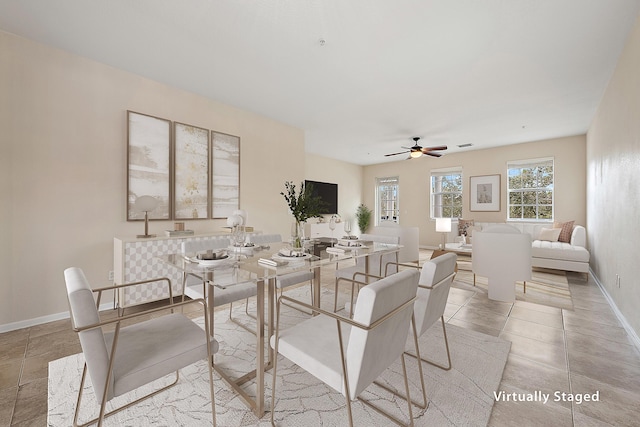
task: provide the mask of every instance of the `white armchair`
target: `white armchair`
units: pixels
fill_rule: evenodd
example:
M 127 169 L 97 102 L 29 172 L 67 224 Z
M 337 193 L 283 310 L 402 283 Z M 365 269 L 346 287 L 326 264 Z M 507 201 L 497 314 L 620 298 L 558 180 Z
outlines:
M 87 370 L 97 399 L 101 403 L 98 417 L 81 425 L 86 426 L 97 422 L 98 427 L 102 425 L 104 418 L 165 390 L 177 383 L 180 369 L 205 358 L 209 369 L 212 422 L 216 424 L 212 366 L 212 356 L 218 349 L 218 342 L 210 337 L 207 319 L 206 303 L 202 299 L 173 304 L 101 322 L 97 308 L 103 291 L 112 291 L 118 288 L 162 281 L 167 283 L 172 297 L 170 280 L 166 278 L 100 288 L 92 291 L 82 270 L 74 267 L 66 269 L 64 274 L 73 329 L 78 333 L 85 360 L 75 411 L 73 426 L 77 426 Z M 173 373 L 177 376 L 174 382 L 119 408 L 106 412 L 106 403 L 116 397 Z M 186 304 L 199 304 L 203 307 L 205 330 L 178 311 Z M 147 318 L 169 308 L 172 313 L 126 326 L 121 325 L 139 317 Z M 113 332 L 103 332 L 104 326 L 116 326 Z M 99 295 L 94 302 L 94 291 Z
M 276 353 L 273 369 L 271 421 L 273 426 L 276 400 L 277 354 L 282 355 L 345 396 L 349 422 L 352 427 L 351 400 L 359 399 L 399 424 L 404 423 L 359 396 L 379 375 L 400 358 L 402 363 L 410 422 L 413 426 L 413 416 L 404 357 L 404 350 L 412 317 L 414 300 L 416 295 L 419 275 L 416 270 L 406 270 L 382 279 L 363 288 L 360 293 L 354 312 L 353 320 L 283 296 L 278 299 L 276 331 L 270 342 Z M 321 313 L 286 330 L 280 330 L 280 309 L 284 300 L 288 306 L 294 304 Z
M 525 233 L 521 233 L 517 228 L 504 224 L 489 227 L 479 232 L 475 232 L 473 238 L 473 246 L 472 267 L 473 273 L 488 278 L 488 298 L 496 300 L 510 302 L 515 301 L 515 281 L 525 281 L 524 287 L 526 292 L 526 281 L 531 279 L 532 262 L 531 257 L 531 236 Z

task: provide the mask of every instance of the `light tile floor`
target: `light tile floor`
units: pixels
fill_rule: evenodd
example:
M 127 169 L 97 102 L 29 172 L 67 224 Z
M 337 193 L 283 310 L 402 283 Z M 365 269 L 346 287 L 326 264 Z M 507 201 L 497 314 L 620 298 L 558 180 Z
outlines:
M 640 354 L 631 341 L 593 280 L 582 275 L 569 273 L 568 278 L 574 306 L 573 311 L 519 301 L 513 304 L 490 301 L 484 292 L 464 286 L 456 286 L 451 289 L 445 316 L 449 323 L 506 339 L 513 343 L 498 392 L 525 394 L 539 392 L 551 395 L 548 402 L 495 402 L 489 426 L 637 426 L 640 418 Z M 0 426 L 46 426 L 48 361 L 80 352 L 79 342 L 67 319 L 0 334 Z M 555 393 L 599 394 L 600 402 L 585 402 L 553 401 Z M 334 287 L 328 270 L 323 276 L 323 285 Z M 430 251 L 422 251 L 421 258 L 428 259 Z

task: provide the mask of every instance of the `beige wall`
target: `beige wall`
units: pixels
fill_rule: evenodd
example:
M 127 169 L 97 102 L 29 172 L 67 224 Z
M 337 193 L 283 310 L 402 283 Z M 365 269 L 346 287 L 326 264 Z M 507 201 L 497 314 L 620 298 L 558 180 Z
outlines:
M 585 136 L 574 136 L 535 142 L 518 144 L 492 149 L 478 150 L 446 155 L 438 159 L 426 157 L 415 160 L 407 160 L 364 167 L 363 190 L 364 204 L 373 209 L 375 200 L 375 182 L 377 177 L 399 176 L 400 184 L 400 224 L 408 226 L 418 226 L 420 230 L 420 245 L 425 246 L 435 246 L 440 243 L 441 237 L 435 230 L 435 222 L 430 219 L 429 191 L 431 169 L 462 167 L 464 191 L 463 204 L 463 218 L 476 220 L 482 222 L 506 222 L 506 169 L 508 161 L 550 157 L 554 157 L 555 173 L 555 219 L 560 220 L 575 220 L 577 224 L 586 225 L 585 164 Z M 501 208 L 499 212 L 469 212 L 469 176 L 501 174 Z
M 591 268 L 631 327 L 640 336 L 640 287 L 638 279 L 640 275 L 640 264 L 638 260 L 638 221 L 640 209 L 640 182 L 637 177 L 640 168 L 640 18 L 629 37 L 611 80 L 588 132 L 587 141 L 588 236 L 592 255 Z M 620 287 L 616 283 L 616 275 L 620 276 Z
M 241 136 L 241 207 L 249 212 L 249 223 L 258 229 L 288 236 L 291 220 L 285 203 L 280 193 L 289 179 L 295 182 L 307 179 L 339 183 L 339 212 L 344 218 L 355 212 L 362 192 L 362 167 L 314 155 L 304 155 L 304 133 L 299 129 L 67 53 L 0 32 L 0 87 L 2 91 L 0 147 L 0 223 L 0 330 L 11 328 L 61 315 L 67 308 L 62 271 L 72 265 L 82 267 L 94 287 L 108 285 L 108 271 L 112 269 L 113 236 L 131 236 L 142 232 L 142 223 L 125 222 L 126 166 L 126 109 Z M 218 231 L 224 220 L 187 221 L 187 227 L 199 232 Z M 168 221 L 155 221 L 150 224 L 151 233 L 161 233 L 173 225 Z
M 94 287 L 108 285 L 108 271 L 113 269 L 113 236 L 133 236 L 143 231 L 142 223 L 125 222 L 126 164 L 126 109 L 241 136 L 241 208 L 248 210 L 250 224 L 260 229 L 289 234 L 290 222 L 286 205 L 279 194 L 286 180 L 300 181 L 305 178 L 304 133 L 300 130 L 254 114 L 228 106 L 71 54 L 0 32 L 1 131 L 0 160 L 0 326 L 68 311 L 62 270 L 70 266 L 81 266 Z M 199 232 L 216 231 L 225 223 L 220 220 L 189 221 L 187 226 Z M 150 226 L 150 232 L 161 233 L 173 225 L 169 222 L 154 222 Z

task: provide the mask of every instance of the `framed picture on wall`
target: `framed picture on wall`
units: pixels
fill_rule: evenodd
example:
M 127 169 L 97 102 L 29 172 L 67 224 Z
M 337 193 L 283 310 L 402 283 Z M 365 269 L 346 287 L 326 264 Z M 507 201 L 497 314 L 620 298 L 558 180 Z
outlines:
M 127 220 L 142 220 L 146 217 L 144 212 L 138 212 L 134 207 L 135 200 L 141 196 L 151 196 L 158 200 L 158 206 L 152 211 L 148 211 L 149 219 L 170 219 L 171 209 L 170 185 L 171 173 L 171 121 L 164 119 L 130 111 L 127 111 L 127 156 L 128 160 L 127 181 Z
M 239 209 L 240 183 L 240 137 L 213 131 L 211 132 L 212 148 L 211 159 L 212 169 L 212 201 L 211 218 L 225 218 L 233 214 L 235 210 Z
M 175 164 L 174 171 L 174 219 L 207 219 L 209 215 L 210 198 L 209 183 L 209 130 L 181 123 L 174 122 L 174 160 Z
M 470 211 L 500 211 L 500 174 L 496 175 L 474 176 L 470 177 Z

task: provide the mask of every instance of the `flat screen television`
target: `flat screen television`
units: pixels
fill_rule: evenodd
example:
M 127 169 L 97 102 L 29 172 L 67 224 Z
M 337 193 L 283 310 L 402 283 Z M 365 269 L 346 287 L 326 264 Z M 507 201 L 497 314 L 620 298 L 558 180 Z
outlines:
M 338 214 L 338 184 L 307 180 L 305 180 L 305 186 L 312 185 L 313 194 L 320 197 L 324 203 L 324 208 L 321 214 Z

